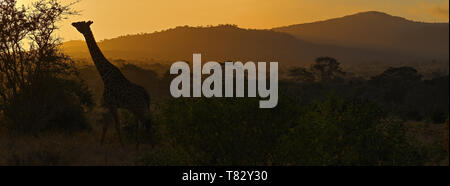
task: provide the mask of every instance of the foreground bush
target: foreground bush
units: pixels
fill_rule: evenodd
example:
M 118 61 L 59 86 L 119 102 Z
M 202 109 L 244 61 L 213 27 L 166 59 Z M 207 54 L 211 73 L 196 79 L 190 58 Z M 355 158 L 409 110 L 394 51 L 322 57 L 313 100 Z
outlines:
M 276 163 L 283 165 L 322 165 L 326 166 L 333 165 L 412 165 L 423 164 L 423 158 L 416 149 L 409 145 L 405 135 L 405 130 L 403 123 L 393 120 L 386 119 L 383 112 L 375 104 L 368 102 L 342 99 L 334 96 L 332 96 L 324 101 L 312 103 L 307 112 L 298 118 L 296 125 L 286 134 L 280 139 L 280 145 L 276 151 Z
M 199 99 L 178 99 L 170 101 L 163 110 L 164 123 L 168 125 L 168 133 L 175 139 L 175 143 L 187 149 L 191 150 L 191 154 L 196 157 L 203 157 L 196 162 L 203 165 L 262 165 L 267 164 L 270 159 L 273 149 L 277 144 L 277 140 L 282 134 L 286 133 L 291 124 L 290 120 L 301 111 L 300 107 L 296 108 L 295 102 L 288 104 L 289 100 L 285 99 L 280 102 L 278 107 L 274 109 L 259 109 L 259 99 L 244 98 L 228 99 L 224 98 L 206 99 L 201 98 Z
M 93 106 L 91 95 L 86 86 L 80 82 L 73 80 L 68 80 L 52 78 L 47 79 L 34 82 L 30 86 L 23 89 L 15 96 L 11 100 L 9 104 L 5 105 L 4 112 L 4 116 L 7 122 L 7 127 L 20 134 L 30 134 L 37 135 L 42 132 L 53 131 L 72 133 L 73 132 L 89 129 L 89 125 L 83 114 L 85 110 Z
M 17 132 L 37 134 L 41 131 L 52 130 L 61 130 L 70 131 L 84 129 L 87 125 L 82 114 L 82 107 L 90 104 L 90 94 L 82 84 L 76 81 L 66 80 L 73 78 L 77 73 L 74 62 L 60 50 L 61 39 L 54 34 L 58 28 L 57 23 L 75 13 L 71 8 L 71 4 L 63 5 L 57 0 L 36 0 L 29 6 L 21 6 L 17 0 L 1 0 L 0 6 L 0 118 L 3 124 Z
M 169 102 L 163 111 L 164 121 L 168 127 L 168 133 L 175 139 L 175 143 L 185 149 L 183 156 L 186 156 L 186 151 L 192 157 L 199 157 L 194 162 L 201 165 L 412 165 L 423 164 L 424 157 L 413 147 L 409 145 L 402 122 L 387 119 L 384 113 L 373 103 L 351 99 L 345 99 L 334 96 L 330 96 L 320 101 L 316 101 L 308 105 L 300 105 L 301 101 L 292 96 L 284 96 L 278 107 L 274 109 L 258 109 L 258 99 L 178 99 Z

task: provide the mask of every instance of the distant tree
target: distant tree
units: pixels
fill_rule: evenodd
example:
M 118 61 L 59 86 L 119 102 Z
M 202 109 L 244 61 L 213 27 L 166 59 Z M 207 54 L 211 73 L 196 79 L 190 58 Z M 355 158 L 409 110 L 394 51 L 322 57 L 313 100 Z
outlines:
M 290 70 L 289 70 L 288 74 L 292 79 L 293 81 L 303 83 L 310 83 L 315 81 L 315 79 L 314 74 L 307 69 L 302 67 L 296 67 L 298 68 L 294 68 Z
M 397 112 L 396 114 L 401 114 L 405 112 L 409 112 L 407 117 L 411 119 L 419 119 L 420 117 L 416 118 L 410 116 L 418 116 L 418 110 L 414 109 L 410 106 L 406 107 L 405 102 L 412 103 L 412 101 L 417 101 L 422 100 L 421 92 L 419 95 L 414 95 L 415 91 L 413 90 L 421 90 L 420 86 L 422 85 L 422 77 L 417 70 L 411 67 L 391 67 L 379 75 L 371 78 L 369 82 L 370 87 L 372 88 L 370 92 L 375 98 L 380 99 L 385 102 L 385 106 L 391 105 L 389 107 Z M 409 98 L 408 97 L 413 97 L 408 101 L 405 100 Z
M 421 81 L 422 77 L 421 73 L 420 75 L 417 70 L 411 67 L 390 67 L 390 68 L 383 72 L 381 75 L 373 77 L 372 80 L 379 81 L 395 81 L 404 83 L 411 82 L 416 82 Z
M 316 59 L 315 64 L 313 64 L 312 69 L 317 75 L 319 80 L 322 82 L 327 82 L 341 77 L 345 75 L 345 72 L 341 69 L 340 64 L 337 60 L 331 57 L 320 57 Z
M 374 86 L 380 91 L 385 92 L 385 97 L 393 101 L 402 101 L 407 91 L 416 86 L 420 83 L 422 79 L 422 75 L 419 74 L 417 70 L 411 67 L 391 67 L 378 76 L 372 77 L 369 83 Z

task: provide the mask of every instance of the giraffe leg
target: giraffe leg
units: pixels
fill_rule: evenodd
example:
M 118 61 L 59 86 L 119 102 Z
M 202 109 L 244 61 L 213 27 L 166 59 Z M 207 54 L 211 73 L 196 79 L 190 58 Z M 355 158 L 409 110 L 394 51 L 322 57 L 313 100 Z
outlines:
M 152 119 L 150 116 L 148 117 L 144 120 L 145 124 L 144 122 L 145 131 L 146 139 L 148 139 L 148 140 L 152 146 L 154 145 L 154 141 L 152 133 Z
M 138 150 L 139 148 L 140 143 L 139 134 L 139 129 L 141 124 L 141 120 L 139 119 L 137 123 L 136 130 L 136 144 Z
M 115 121 L 115 126 L 119 139 L 121 145 L 123 146 L 123 143 L 121 134 L 120 123 L 118 113 L 116 108 L 112 109 L 110 109 L 111 111 L 112 116 L 113 114 L 114 123 Z
M 107 121 L 103 123 L 103 126 L 101 138 L 101 145 L 105 144 L 104 143 L 105 136 L 107 132 L 109 126 L 109 122 Z
M 146 134 L 150 135 L 151 130 L 152 118 L 150 114 L 148 114 L 147 118 L 143 121 L 145 122 L 144 125 Z

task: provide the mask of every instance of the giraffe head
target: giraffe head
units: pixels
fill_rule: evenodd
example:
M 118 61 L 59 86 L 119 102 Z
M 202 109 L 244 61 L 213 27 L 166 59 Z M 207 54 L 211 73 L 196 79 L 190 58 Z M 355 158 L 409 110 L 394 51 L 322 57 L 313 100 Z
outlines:
M 93 21 L 89 21 L 87 22 L 84 21 L 80 22 L 76 22 L 72 23 L 72 27 L 73 25 L 80 33 L 84 34 L 89 33 L 90 29 L 90 25 L 94 22 Z

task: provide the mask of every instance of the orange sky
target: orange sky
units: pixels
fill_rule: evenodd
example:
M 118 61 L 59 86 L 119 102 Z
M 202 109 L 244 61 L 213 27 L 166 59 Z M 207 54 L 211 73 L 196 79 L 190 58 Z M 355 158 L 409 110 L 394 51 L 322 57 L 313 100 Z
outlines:
M 92 27 L 97 40 L 116 37 L 122 35 L 157 31 L 183 25 L 197 26 L 202 25 L 235 24 L 244 28 L 256 28 L 261 29 L 315 21 L 347 15 L 359 12 L 372 10 L 380 11 L 418 21 L 435 22 L 449 22 L 449 0 L 82 0 L 73 7 L 82 11 L 80 16 L 73 17 L 61 24 L 61 30 L 58 34 L 65 40 L 83 39 L 81 35 L 70 26 L 70 22 L 82 20 L 94 20 Z M 28 3 L 34 0 L 17 0 L 21 3 Z M 61 0 L 66 4 L 76 0 Z

